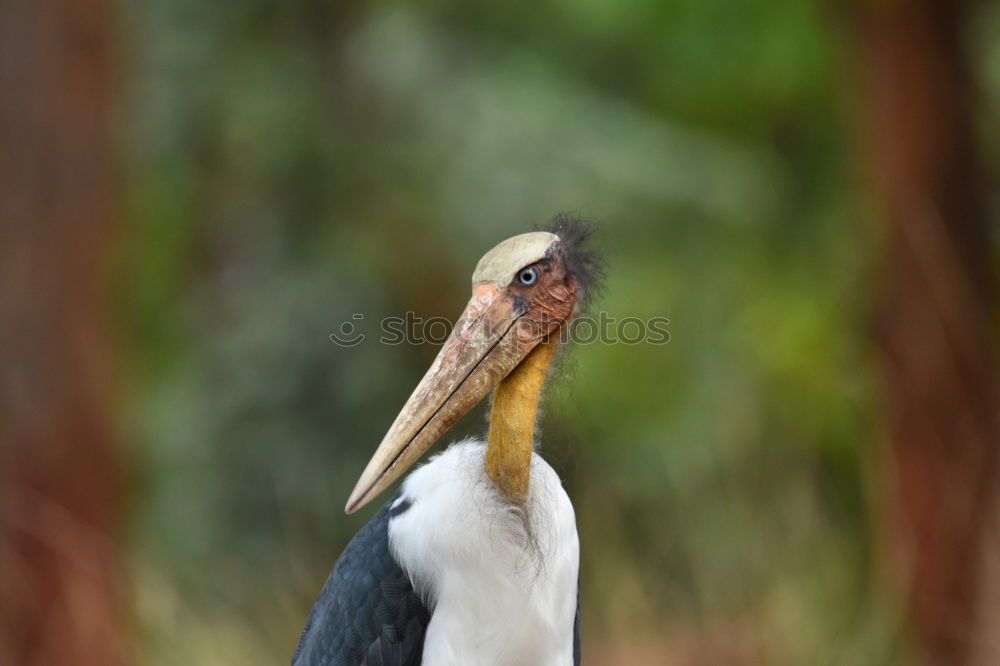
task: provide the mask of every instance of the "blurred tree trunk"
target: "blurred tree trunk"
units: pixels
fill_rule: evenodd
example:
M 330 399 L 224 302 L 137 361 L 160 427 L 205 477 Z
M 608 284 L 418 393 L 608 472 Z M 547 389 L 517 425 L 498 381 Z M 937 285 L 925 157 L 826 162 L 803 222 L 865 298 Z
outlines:
M 109 8 L 103 0 L 5 0 L 0 3 L 0 333 L 0 663 L 20 666 L 113 665 L 123 663 L 116 547 L 119 492 L 109 408 L 110 400 L 108 322 L 104 285 L 113 196 L 110 172 L 109 121 Z
M 974 148 L 971 75 L 962 51 L 961 25 L 970 4 L 959 0 L 863 0 L 852 3 L 862 70 L 867 141 L 879 206 L 887 225 L 883 286 L 877 329 L 888 419 L 888 444 L 883 469 L 887 515 L 883 516 L 893 573 L 900 577 L 920 659 L 928 664 L 1000 663 L 985 656 L 994 637 L 982 617 L 981 588 L 997 558 L 988 558 L 985 547 L 999 488 L 994 346 L 991 321 L 993 290 L 988 223 L 981 189 L 982 171 Z

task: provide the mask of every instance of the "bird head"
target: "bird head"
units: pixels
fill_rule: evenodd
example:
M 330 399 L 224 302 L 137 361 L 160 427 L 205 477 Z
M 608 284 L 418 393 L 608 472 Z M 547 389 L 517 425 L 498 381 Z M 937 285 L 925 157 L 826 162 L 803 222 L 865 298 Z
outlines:
M 587 293 L 589 284 L 599 271 L 598 263 L 582 246 L 590 230 L 570 218 L 558 217 L 553 222 L 553 230 L 527 233 L 507 239 L 486 253 L 479 261 L 472 276 L 472 296 L 436 358 L 392 424 L 354 488 L 345 509 L 348 514 L 357 511 L 394 482 L 452 426 L 506 377 L 533 349 L 556 333 L 569 321 Z

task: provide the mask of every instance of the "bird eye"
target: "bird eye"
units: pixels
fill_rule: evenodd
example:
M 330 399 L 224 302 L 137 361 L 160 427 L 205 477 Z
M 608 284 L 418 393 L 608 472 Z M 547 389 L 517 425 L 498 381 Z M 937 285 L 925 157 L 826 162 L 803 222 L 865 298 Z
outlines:
M 520 284 L 528 286 L 535 284 L 538 279 L 538 270 L 534 267 L 528 267 L 521 270 L 518 274 L 517 279 Z

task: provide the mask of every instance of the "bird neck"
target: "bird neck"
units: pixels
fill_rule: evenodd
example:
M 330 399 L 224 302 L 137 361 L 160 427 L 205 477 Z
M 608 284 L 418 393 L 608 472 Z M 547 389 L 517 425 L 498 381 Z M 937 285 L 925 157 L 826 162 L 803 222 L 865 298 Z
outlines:
M 523 505 L 527 498 L 533 449 L 535 427 L 541 393 L 558 344 L 558 335 L 552 335 L 548 340 L 540 344 L 503 380 L 498 384 L 493 397 L 485 462 L 485 471 L 509 500 L 515 505 Z

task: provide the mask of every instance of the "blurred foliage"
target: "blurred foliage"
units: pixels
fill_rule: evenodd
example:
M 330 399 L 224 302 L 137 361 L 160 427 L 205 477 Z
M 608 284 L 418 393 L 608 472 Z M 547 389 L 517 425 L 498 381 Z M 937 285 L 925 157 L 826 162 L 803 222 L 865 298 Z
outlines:
M 615 316 L 670 317 L 670 345 L 582 345 L 571 351 L 545 409 L 542 451 L 562 473 L 577 509 L 582 545 L 585 649 L 647 641 L 678 644 L 742 642 L 746 662 L 776 664 L 887 664 L 901 658 L 893 612 L 873 587 L 867 480 L 877 428 L 865 339 L 876 238 L 858 187 L 844 97 L 850 60 L 829 3 L 784 0 L 503 3 L 135 0 L 122 6 L 125 214 L 136 223 L 123 242 L 128 284 L 124 320 L 135 340 L 131 428 L 138 442 L 132 544 L 140 660 L 149 664 L 261 664 L 287 661 L 312 600 L 343 545 L 375 509 L 345 518 L 341 508 L 361 468 L 436 351 L 432 345 L 336 347 L 327 336 L 358 312 L 370 334 L 381 318 L 411 310 L 424 317 L 458 315 L 475 261 L 497 241 L 542 223 L 557 211 L 574 211 L 603 224 L 597 241 L 610 259 L 608 286 L 595 307 Z M 993 7 L 969 38 L 990 110 L 1000 99 L 1000 15 Z M 482 430 L 482 407 L 446 439 Z

